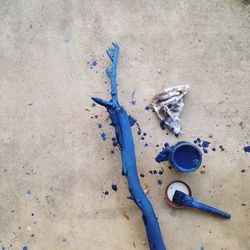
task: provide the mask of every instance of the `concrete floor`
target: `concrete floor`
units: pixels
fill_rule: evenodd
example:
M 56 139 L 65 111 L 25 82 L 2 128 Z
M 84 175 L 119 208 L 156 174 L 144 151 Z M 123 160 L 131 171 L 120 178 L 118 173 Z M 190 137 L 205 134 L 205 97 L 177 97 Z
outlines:
M 6 249 L 22 249 L 26 246 L 31 250 L 78 250 L 101 249 L 113 250 L 148 249 L 144 228 L 139 211 L 133 202 L 126 199 L 128 192 L 125 178 L 121 176 L 121 162 L 118 148 L 113 148 L 111 138 L 115 135 L 103 107 L 92 107 L 91 96 L 109 98 L 109 86 L 104 71 L 109 62 L 104 50 L 114 41 L 118 41 L 121 47 L 118 76 L 120 99 L 130 114 L 137 119 L 142 129 L 147 135 L 143 142 L 137 134 L 137 129 L 133 127 L 139 173 L 144 173 L 145 177 L 140 179 L 143 186 L 150 185 L 149 197 L 153 203 L 167 247 L 171 250 L 250 250 L 250 154 L 244 152 L 243 147 L 249 145 L 250 127 L 250 22 L 250 9 L 240 1 L 227 0 L 155 1 L 36 1 L 32 0 L 10 1 L 0 0 L 0 7 L 0 111 L 0 215 L 0 245 Z M 185 100 L 186 105 L 182 116 L 183 134 L 179 139 L 160 129 L 158 120 L 155 114 L 144 109 L 153 95 L 165 87 L 176 85 L 186 82 L 192 86 Z M 198 136 L 211 142 L 208 154 L 204 154 L 203 167 L 193 174 L 185 175 L 168 168 L 168 164 L 156 164 L 154 158 L 165 141 L 173 144 L 181 140 L 193 141 Z M 232 220 L 224 220 L 188 209 L 174 210 L 165 203 L 163 195 L 165 187 L 174 179 L 185 180 L 192 187 L 194 197 L 232 213 Z M 162 166 L 165 171 L 163 175 L 151 175 L 148 170 L 160 170 Z M 131 105 L 131 95 L 135 89 L 136 105 Z M 118 192 L 111 190 L 111 184 L 118 184 Z M 101 132 L 106 132 L 107 140 L 102 141 Z M 95 58 L 97 65 L 91 69 L 91 63 Z M 164 183 L 160 186 L 156 183 L 159 178 Z M 98 128 L 98 123 L 102 123 L 102 129 Z M 109 195 L 103 195 L 104 191 L 109 191 Z M 219 145 L 226 149 L 221 152 Z M 214 145 L 217 151 L 210 150 Z

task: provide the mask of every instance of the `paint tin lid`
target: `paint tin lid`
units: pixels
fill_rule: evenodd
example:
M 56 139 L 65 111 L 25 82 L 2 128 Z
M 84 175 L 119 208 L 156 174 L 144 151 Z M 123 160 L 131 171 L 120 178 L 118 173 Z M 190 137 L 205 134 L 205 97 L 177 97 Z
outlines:
M 171 206 L 175 208 L 182 208 L 183 206 L 177 204 L 172 201 L 175 191 L 177 190 L 181 191 L 186 194 L 190 196 L 192 196 L 192 194 L 190 186 L 184 182 L 179 180 L 177 180 L 170 183 L 165 190 L 165 196 L 167 203 Z

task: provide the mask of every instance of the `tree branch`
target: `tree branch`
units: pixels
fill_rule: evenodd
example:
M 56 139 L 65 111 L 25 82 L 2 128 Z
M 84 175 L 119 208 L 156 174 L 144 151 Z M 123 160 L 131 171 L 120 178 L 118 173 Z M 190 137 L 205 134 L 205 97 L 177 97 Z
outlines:
M 112 125 L 116 128 L 115 129 L 117 140 L 120 146 L 122 161 L 122 175 L 126 176 L 128 181 L 128 187 L 131 195 L 128 198 L 133 200 L 135 202 L 142 212 L 142 217 L 145 227 L 150 247 L 151 250 L 164 250 L 166 249 L 163 241 L 159 225 L 155 214 L 152 206 L 150 202 L 144 192 L 140 184 L 138 177 L 136 163 L 136 159 L 133 138 L 129 120 L 126 110 L 119 104 L 118 99 L 116 76 L 118 59 L 119 53 L 119 47 L 117 43 L 113 43 L 113 48 L 107 50 L 107 54 L 112 62 L 112 68 L 105 70 L 110 79 L 111 83 L 111 101 L 105 101 L 99 98 L 91 98 L 96 102 L 101 105 L 106 107 L 110 115 L 112 121 Z

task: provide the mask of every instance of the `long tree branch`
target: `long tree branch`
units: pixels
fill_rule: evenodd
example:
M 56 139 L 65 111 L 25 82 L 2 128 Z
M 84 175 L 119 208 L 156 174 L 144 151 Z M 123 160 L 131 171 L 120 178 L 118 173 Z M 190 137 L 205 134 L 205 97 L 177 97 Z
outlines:
M 118 100 L 117 83 L 116 79 L 117 71 L 117 67 L 119 52 L 119 47 L 117 43 L 113 43 L 113 48 L 108 49 L 107 53 L 112 62 L 112 68 L 108 68 L 106 72 L 110 79 L 111 83 L 111 99 L 112 100 L 108 101 L 93 97 L 92 99 L 97 103 L 107 108 L 111 118 L 112 124 L 115 128 L 117 140 L 120 146 L 122 161 L 122 175 L 126 176 L 128 181 L 128 186 L 131 196 L 128 198 L 133 200 L 142 212 L 142 217 L 145 227 L 150 247 L 151 250 L 164 250 L 166 249 L 163 241 L 159 225 L 155 214 L 152 206 L 149 200 L 145 194 L 140 184 L 138 177 L 136 163 L 136 159 L 133 138 L 129 120 L 126 110 L 119 104 Z

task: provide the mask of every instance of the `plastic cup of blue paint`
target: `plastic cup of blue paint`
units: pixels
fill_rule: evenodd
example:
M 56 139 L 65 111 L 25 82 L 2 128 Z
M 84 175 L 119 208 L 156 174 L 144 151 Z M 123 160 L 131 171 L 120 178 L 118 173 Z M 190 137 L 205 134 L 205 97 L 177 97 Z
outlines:
M 165 144 L 165 147 L 160 154 L 156 157 L 156 161 L 158 162 L 169 161 L 174 168 L 179 171 L 183 173 L 189 173 L 193 172 L 199 168 L 201 164 L 202 160 L 202 154 L 199 148 L 195 146 L 195 145 L 185 141 L 182 141 L 171 147 L 167 144 Z

